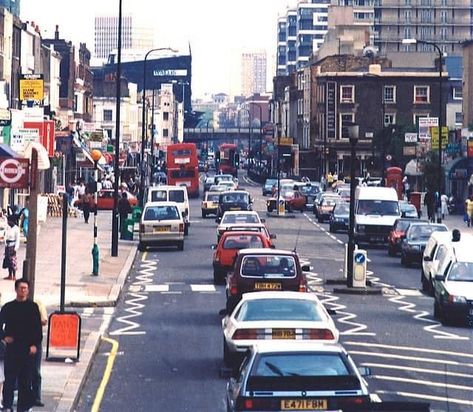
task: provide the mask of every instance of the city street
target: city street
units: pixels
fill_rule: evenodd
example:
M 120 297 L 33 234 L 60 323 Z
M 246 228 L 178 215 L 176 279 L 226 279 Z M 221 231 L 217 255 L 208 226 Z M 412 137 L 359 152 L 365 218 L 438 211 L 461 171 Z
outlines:
M 420 268 L 403 268 L 399 258 L 388 257 L 386 250 L 380 247 L 368 249 L 370 280 L 381 287 L 384 293 L 377 295 L 350 295 L 333 293 L 334 285 L 325 283 L 327 279 L 335 280 L 342 276 L 344 246 L 346 234 L 328 234 L 328 224 L 318 224 L 309 212 L 297 213 L 294 219 L 266 218 L 265 203 L 260 187 L 240 176 L 240 184 L 255 197 L 254 208 L 264 217 L 271 232 L 277 234 L 276 247 L 284 249 L 296 249 L 303 260 L 310 262 L 314 269 L 308 276 L 310 287 L 327 306 L 337 310 L 336 323 L 341 333 L 341 342 L 351 354 L 358 366 L 370 366 L 375 376 L 369 378 L 369 385 L 375 399 L 390 400 L 428 401 L 434 410 L 470 411 L 473 407 L 473 330 L 466 327 L 444 327 L 432 318 L 433 299 L 420 293 Z M 191 228 L 182 253 L 173 249 L 154 249 L 137 255 L 136 260 L 110 326 L 108 336 L 118 342 L 118 352 L 101 405 L 101 411 L 122 410 L 128 403 L 133 410 L 180 411 L 225 411 L 225 380 L 218 377 L 222 362 L 222 340 L 219 311 L 225 304 L 225 287 L 212 284 L 212 244 L 216 243 L 214 218 L 200 219 L 200 198 L 191 202 Z M 103 342 L 96 356 L 78 406 L 77 411 L 89 411 L 95 399 L 112 348 L 109 342 Z

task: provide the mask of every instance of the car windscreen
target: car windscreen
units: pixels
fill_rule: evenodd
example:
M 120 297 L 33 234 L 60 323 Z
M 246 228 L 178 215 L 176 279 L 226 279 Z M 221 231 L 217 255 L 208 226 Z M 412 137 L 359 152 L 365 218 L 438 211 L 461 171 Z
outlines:
M 420 241 L 420 240 L 424 241 L 428 240 L 431 234 L 436 231 L 445 231 L 448 229 L 442 226 L 426 225 L 411 225 L 407 233 L 407 239 L 411 241 Z
M 300 188 L 301 192 L 305 195 L 310 195 L 314 196 L 316 194 L 320 192 L 320 188 L 318 186 L 314 186 L 313 185 L 309 186 L 301 186 Z
M 236 317 L 237 321 L 265 321 L 270 320 L 293 321 L 321 321 L 322 317 L 317 305 L 314 301 L 310 301 L 299 299 L 266 299 L 250 300 L 243 303 Z
M 207 193 L 206 195 L 206 199 L 207 201 L 218 202 L 219 200 L 219 196 L 218 192 L 217 194 L 211 194 Z
M 256 248 L 264 248 L 263 244 L 259 236 L 251 235 L 229 235 L 225 240 L 223 245 L 223 249 L 235 249 Z
M 174 206 L 150 206 L 145 208 L 143 220 L 145 221 L 168 220 L 179 220 L 179 213 L 178 209 Z
M 334 215 L 337 215 L 344 216 L 349 214 L 349 205 L 345 204 L 339 204 L 335 206 L 334 211 Z
M 169 190 L 169 201 L 180 203 L 183 203 L 185 199 L 184 192 L 183 190 Z
M 265 187 L 271 187 L 276 184 L 277 184 L 277 179 L 266 179 L 265 183 Z
M 255 223 L 259 223 L 259 219 L 257 215 L 252 213 L 243 214 L 239 214 L 233 213 L 231 214 L 225 214 L 223 218 L 221 223 L 226 224 L 230 224 Z
M 250 277 L 267 279 L 272 278 L 294 278 L 296 275 L 296 264 L 294 259 L 292 256 L 278 255 L 256 255 L 254 256 L 250 255 L 244 257 L 241 266 L 241 275 L 244 277 Z
M 215 176 L 215 183 L 217 184 L 221 182 L 228 181 L 232 182 L 233 180 L 233 176 L 231 175 L 217 175 L 219 176 Z
M 399 214 L 399 206 L 398 201 L 378 200 L 369 199 L 358 200 L 357 214 L 364 215 L 398 216 Z
M 159 201 L 167 201 L 167 191 L 165 190 L 152 190 L 151 193 L 151 200 L 152 202 Z
M 412 222 L 407 221 L 403 220 L 399 221 L 398 220 L 395 226 L 395 230 L 399 231 L 403 231 L 405 232 L 409 227 Z
M 336 203 L 340 200 L 339 198 L 331 197 L 326 197 L 322 199 L 321 205 L 324 206 L 332 206 L 336 205 Z
M 248 194 L 244 193 L 231 192 L 233 193 L 229 193 L 222 195 L 222 202 L 225 203 L 247 203 L 249 202 L 249 198 Z
M 473 262 L 455 262 L 452 266 L 448 275 L 448 280 L 450 281 L 473 282 Z

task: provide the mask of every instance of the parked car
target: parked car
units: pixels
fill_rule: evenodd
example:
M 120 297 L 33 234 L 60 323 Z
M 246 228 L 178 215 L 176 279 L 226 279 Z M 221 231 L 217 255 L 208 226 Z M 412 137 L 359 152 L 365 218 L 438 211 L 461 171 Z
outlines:
M 217 215 L 219 200 L 220 193 L 218 192 L 213 192 L 207 191 L 204 195 L 204 199 L 202 200 L 201 207 L 202 218 L 206 218 L 209 214 Z
M 103 189 L 98 191 L 97 196 L 97 206 L 98 210 L 114 210 L 114 189 Z M 121 199 L 122 193 L 126 193 L 128 199 L 131 207 L 138 206 L 138 201 L 137 197 L 128 191 L 124 190 L 119 190 L 119 197 Z M 80 199 L 75 201 L 75 206 L 80 206 Z
M 423 253 L 428 240 L 433 232 L 437 231 L 441 231 L 445 232 L 448 231 L 447 227 L 443 224 L 421 223 L 412 223 L 409 227 L 401 242 L 401 264 L 404 266 L 409 266 L 415 263 L 421 263 Z
M 349 230 L 349 210 L 350 206 L 349 203 L 341 202 L 336 204 L 331 215 L 329 219 L 329 231 L 332 233 L 336 232 L 340 230 L 347 231 Z
M 226 290 L 227 302 L 226 307 L 228 312 L 231 312 L 240 300 L 243 294 L 251 291 L 274 290 L 285 291 L 283 290 L 307 292 L 307 283 L 304 272 L 309 271 L 311 267 L 307 265 L 301 266 L 296 252 L 276 249 L 244 249 L 239 252 L 235 265 L 234 271 L 228 274 Z
M 307 342 L 261 341 L 254 345 L 246 355 L 235 378 L 231 378 L 227 385 L 226 395 L 227 411 L 232 412 L 239 411 L 302 410 L 349 411 L 353 407 L 357 410 L 368 409 L 371 402 L 367 384 L 363 377 L 371 374 L 370 368 L 357 368 L 346 350 L 339 344 L 334 344 Z
M 406 201 L 399 201 L 400 210 L 401 214 L 401 217 L 408 218 L 416 219 L 419 217 L 417 209 L 413 204 L 409 203 Z
M 396 256 L 401 250 L 401 243 L 402 239 L 409 227 L 413 223 L 428 223 L 428 220 L 423 220 L 407 218 L 398 218 L 395 222 L 393 227 L 388 236 L 388 256 Z
M 232 230 L 224 233 L 221 237 L 217 245 L 213 245 L 214 252 L 213 257 L 213 275 L 214 283 L 220 283 L 224 281 L 228 272 L 232 270 L 239 250 L 249 248 L 269 248 L 272 246 L 270 238 L 269 240 L 265 233 L 257 231 L 236 231 Z
M 229 366 L 234 366 L 239 362 L 246 351 L 254 344 L 262 340 L 280 340 L 305 341 L 333 343 L 338 342 L 339 333 L 330 315 L 316 295 L 308 293 L 290 292 L 273 292 L 245 293 L 241 300 L 232 313 L 228 313 L 222 320 L 222 327 L 224 342 L 223 352 L 224 362 Z
M 145 206 L 141 217 L 139 229 L 139 239 L 138 250 L 143 251 L 149 246 L 169 245 L 176 245 L 179 250 L 184 250 L 184 220 L 179 209 L 179 205 L 175 202 L 147 202 Z
M 274 185 L 277 185 L 277 178 L 267 178 L 262 188 L 262 194 L 263 196 L 272 195 Z
M 219 203 L 217 213 L 217 217 L 222 217 L 226 211 L 251 211 L 252 207 L 252 199 L 250 195 L 247 191 L 239 190 L 237 191 L 230 191 L 222 192 L 219 197 Z
M 314 213 L 317 218 L 318 222 L 323 222 L 329 219 L 333 211 L 334 207 L 341 199 L 337 194 L 329 193 L 324 193 L 314 205 Z

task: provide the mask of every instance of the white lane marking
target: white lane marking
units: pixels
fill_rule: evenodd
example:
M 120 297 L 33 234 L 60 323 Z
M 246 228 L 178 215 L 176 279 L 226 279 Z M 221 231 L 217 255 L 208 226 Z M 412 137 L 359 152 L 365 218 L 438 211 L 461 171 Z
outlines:
M 146 285 L 145 288 L 145 292 L 168 292 L 169 290 L 169 285 L 165 284 L 157 284 L 153 285 Z
M 370 394 L 371 401 L 377 403 L 381 403 L 382 401 L 378 394 L 372 393 L 374 394 Z
M 426 394 L 413 393 L 409 392 L 402 392 L 388 391 L 378 390 L 377 392 L 380 394 L 392 395 L 396 395 L 404 397 L 409 397 L 413 398 L 426 400 L 435 401 L 465 405 L 473 405 L 473 401 L 458 399 L 447 397 L 434 396 Z
M 333 240 L 342 245 L 346 244 L 345 243 L 332 234 L 323 227 L 317 222 L 315 221 L 311 218 L 305 213 L 302 214 L 307 218 L 307 220 L 310 222 L 320 230 L 327 235 Z
M 195 292 L 216 292 L 216 289 L 214 285 L 210 284 L 191 284 L 190 286 L 192 291 Z
M 395 359 L 407 360 L 414 361 L 429 363 L 440 364 L 446 364 L 456 366 L 461 366 L 466 367 L 473 368 L 473 364 L 469 363 L 463 363 L 455 361 L 442 359 L 424 358 L 420 357 L 400 355 L 394 354 L 378 353 L 365 351 L 360 351 L 354 350 L 356 351 L 349 351 L 350 354 L 360 355 L 367 356 L 384 358 Z
M 422 352 L 432 354 L 438 354 L 450 356 L 458 356 L 470 358 L 473 358 L 473 354 L 469 353 L 457 352 L 448 351 L 431 349 L 420 348 L 407 346 L 396 346 L 381 344 L 362 342 L 346 341 L 342 344 L 346 345 L 366 347 L 375 347 L 385 349 L 392 349 L 402 351 L 406 351 L 413 352 L 411 351 Z
M 398 382 L 414 384 L 421 385 L 437 387 L 452 389 L 461 390 L 466 390 L 470 391 L 472 390 L 471 386 L 458 385 L 454 384 L 434 382 L 435 381 L 422 380 L 405 378 L 388 376 L 382 375 L 373 375 L 372 377 L 379 380 L 391 381 Z
M 395 290 L 400 294 L 398 295 L 407 296 L 425 296 L 417 289 L 402 289 L 396 288 Z
M 456 334 L 437 329 L 437 328 L 442 326 L 440 322 L 430 319 L 425 317 L 430 315 L 428 311 L 415 310 L 416 306 L 414 303 L 407 302 L 403 300 L 405 296 L 394 296 L 388 300 L 399 305 L 398 309 L 405 312 L 409 313 L 414 314 L 413 318 L 424 322 L 432 324 L 423 328 L 427 332 L 434 334 L 434 338 L 439 339 L 465 340 L 469 340 L 470 338 L 465 336 L 461 336 Z
M 162 291 L 164 292 L 160 292 L 163 294 L 182 294 L 182 291 Z
M 360 365 L 366 367 L 382 369 L 390 369 L 404 371 L 409 371 L 422 373 L 426 373 L 434 375 L 451 376 L 466 378 L 473 378 L 473 375 L 469 374 L 460 373 L 454 372 L 450 372 L 442 370 L 429 369 L 421 368 L 410 367 L 403 365 L 401 366 L 388 364 L 364 362 Z
M 344 242 L 337 238 L 337 243 L 342 244 L 343 246 Z

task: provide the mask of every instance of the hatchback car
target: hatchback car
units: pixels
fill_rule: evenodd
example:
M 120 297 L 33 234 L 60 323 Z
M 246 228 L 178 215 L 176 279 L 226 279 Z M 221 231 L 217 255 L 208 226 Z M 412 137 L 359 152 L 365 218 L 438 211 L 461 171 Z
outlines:
M 300 184 L 299 188 L 302 193 L 305 197 L 306 202 L 305 209 L 308 210 L 313 210 L 315 196 L 320 192 L 321 192 L 320 184 L 316 182 L 312 182 L 301 185 Z
M 341 200 L 340 196 L 333 194 L 323 194 L 319 199 L 314 205 L 314 213 L 319 223 L 323 222 L 329 219 L 333 211 L 335 205 Z
M 331 317 L 316 295 L 307 293 L 293 292 L 273 292 L 248 293 L 243 295 L 242 299 L 233 312 L 222 319 L 222 326 L 224 342 L 223 355 L 225 363 L 229 366 L 234 366 L 249 347 L 261 340 L 321 341 L 331 343 L 338 342 L 339 333 Z
M 215 176 L 209 176 L 204 179 L 203 189 L 204 193 L 208 191 L 209 191 L 210 187 L 215 184 Z
M 417 209 L 414 205 L 405 201 L 400 201 L 399 204 L 401 215 L 401 217 L 407 218 L 416 219 L 419 217 Z
M 265 233 L 253 231 L 228 231 L 223 234 L 218 243 L 218 245 L 213 245 L 213 249 L 215 250 L 213 257 L 213 275 L 214 283 L 220 283 L 225 280 L 227 272 L 232 270 L 239 250 L 249 248 L 268 248 L 272 247 L 270 239 L 268 239 Z
M 429 223 L 425 220 L 414 219 L 408 218 L 400 218 L 395 221 L 393 228 L 390 232 L 388 236 L 388 256 L 396 256 L 401 250 L 401 243 L 402 239 L 409 227 L 413 223 Z
M 230 191 L 222 192 L 219 197 L 219 203 L 217 213 L 217 217 L 222 217 L 226 211 L 251 211 L 252 207 L 252 199 L 249 193 L 246 191 L 238 190 L 240 191 Z
M 277 187 L 277 178 L 267 178 L 262 188 L 262 194 L 263 196 L 272 195 L 273 191 L 273 187 L 276 185 Z
M 342 230 L 343 231 L 348 231 L 349 227 L 349 210 L 350 206 L 349 203 L 342 202 L 337 204 L 336 204 L 331 215 L 329 219 L 329 231 L 332 233 Z
M 244 293 L 255 291 L 294 291 L 307 292 L 307 284 L 305 273 L 311 269 L 308 265 L 301 266 L 296 252 L 292 251 L 273 249 L 244 249 L 239 252 L 235 265 L 234 270 L 228 274 L 227 279 L 226 291 L 227 301 L 226 308 L 228 312 L 232 311 L 239 301 Z
M 286 342 L 269 341 L 256 343 L 247 353 L 235 378 L 231 378 L 227 385 L 226 397 L 227 411 L 258 411 L 313 410 L 347 411 L 353 408 L 368 407 L 371 401 L 367 384 L 362 375 L 369 375 L 371 371 L 367 368 L 358 369 L 346 350 L 340 344 L 329 344 L 302 342 L 296 344 L 292 341 Z
M 409 266 L 413 263 L 421 263 L 423 253 L 428 240 L 433 232 L 440 231 L 444 232 L 448 230 L 444 224 L 418 223 L 415 223 L 410 225 L 410 226 L 403 238 L 401 244 L 401 264 L 404 266 Z
M 171 245 L 176 245 L 180 251 L 184 249 L 184 228 L 185 224 L 177 203 L 173 202 L 147 202 L 142 214 L 139 229 L 139 240 L 138 249 L 143 252 L 148 246 Z
M 220 192 L 212 192 L 208 191 L 204 193 L 204 198 L 201 204 L 201 208 L 202 218 L 206 218 L 209 214 L 212 214 L 217 215 L 218 205 Z
M 241 226 L 249 224 L 260 224 L 265 222 L 261 219 L 256 211 L 228 211 L 223 214 L 223 217 L 216 217 L 216 223 L 218 223 L 217 232 L 217 242 L 219 241 L 221 236 L 229 227 L 234 226 Z

